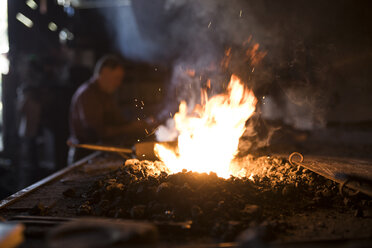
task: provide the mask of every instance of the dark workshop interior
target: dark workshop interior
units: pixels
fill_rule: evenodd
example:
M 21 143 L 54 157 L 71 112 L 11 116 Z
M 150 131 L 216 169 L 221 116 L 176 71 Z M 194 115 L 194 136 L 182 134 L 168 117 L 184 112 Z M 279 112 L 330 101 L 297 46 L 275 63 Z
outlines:
M 371 1 L 232 0 L 0 0 L 0 247 L 313 247 L 372 247 L 372 40 Z M 133 130 L 116 136 L 110 141 L 72 142 L 71 119 L 73 96 L 88 81 L 98 84 L 104 69 L 96 73 L 95 67 L 99 59 L 108 55 L 115 56 L 124 75 L 120 85 L 108 98 L 117 104 L 122 118 L 135 126 Z M 69 163 L 69 150 L 86 151 L 80 160 Z

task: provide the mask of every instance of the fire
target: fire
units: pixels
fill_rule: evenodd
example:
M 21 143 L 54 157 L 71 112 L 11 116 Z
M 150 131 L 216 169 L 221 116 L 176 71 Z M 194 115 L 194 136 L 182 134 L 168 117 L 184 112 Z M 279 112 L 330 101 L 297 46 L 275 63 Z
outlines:
M 176 127 L 179 133 L 178 140 L 178 146 L 176 151 L 161 145 L 156 145 L 154 150 L 161 161 L 163 161 L 172 173 L 176 173 L 185 169 L 196 172 L 214 172 L 221 177 L 228 178 L 232 173 L 231 162 L 234 158 L 238 150 L 239 139 L 245 130 L 245 123 L 255 110 L 255 106 L 257 101 L 252 91 L 246 89 L 237 76 L 232 75 L 227 89 L 227 93 L 216 95 L 209 99 L 208 98 L 206 91 L 202 91 L 201 104 L 196 106 L 190 114 L 185 101 L 180 103 L 179 112 L 175 114 L 174 119 Z

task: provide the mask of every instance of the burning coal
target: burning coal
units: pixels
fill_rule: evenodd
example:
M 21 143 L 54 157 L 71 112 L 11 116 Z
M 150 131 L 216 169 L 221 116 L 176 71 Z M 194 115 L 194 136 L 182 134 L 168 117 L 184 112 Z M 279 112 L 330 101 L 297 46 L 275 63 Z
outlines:
M 178 132 L 178 146 L 175 150 L 159 145 L 155 145 L 155 152 L 161 161 L 163 161 L 172 173 L 180 172 L 184 169 L 196 172 L 214 172 L 221 177 L 227 178 L 232 174 L 231 162 L 236 154 L 238 149 L 239 139 L 244 132 L 246 122 L 255 110 L 255 106 L 257 101 L 252 91 L 246 89 L 237 76 L 232 75 L 227 89 L 227 93 L 216 95 L 209 99 L 206 91 L 202 89 L 201 104 L 196 106 L 191 112 L 184 101 L 180 104 L 178 113 L 174 115 L 175 128 Z

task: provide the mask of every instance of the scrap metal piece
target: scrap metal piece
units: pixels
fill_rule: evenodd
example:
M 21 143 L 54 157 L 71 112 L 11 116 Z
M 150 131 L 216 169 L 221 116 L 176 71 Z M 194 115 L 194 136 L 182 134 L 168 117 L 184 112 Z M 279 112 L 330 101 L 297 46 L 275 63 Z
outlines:
M 304 157 L 301 153 L 293 152 L 289 157 L 289 162 L 293 165 L 299 165 L 316 173 L 326 178 L 341 184 L 340 189 L 341 195 L 345 186 L 356 191 L 354 194 L 356 194 L 360 192 L 372 197 L 372 161 L 368 161 L 348 158 L 329 157 L 321 156 L 307 156 L 305 160 Z M 299 160 L 294 159 L 299 157 Z
M 344 188 L 347 184 L 348 183 L 352 180 L 349 179 L 347 179 L 339 185 L 339 193 L 343 196 L 345 196 L 344 189 Z M 357 190 L 351 193 L 348 193 L 348 196 L 354 196 L 359 194 L 360 192 L 360 190 Z M 360 184 L 359 185 L 361 184 L 357 181 L 355 182 Z

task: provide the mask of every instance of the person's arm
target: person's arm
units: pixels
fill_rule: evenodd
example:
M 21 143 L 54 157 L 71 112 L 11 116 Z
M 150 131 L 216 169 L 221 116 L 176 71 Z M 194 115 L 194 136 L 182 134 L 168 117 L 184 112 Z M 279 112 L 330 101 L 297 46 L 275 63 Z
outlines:
M 128 134 L 146 134 L 145 129 L 148 128 L 148 125 L 142 121 L 137 121 L 129 123 L 124 123 L 124 119 L 119 117 L 120 122 L 114 125 L 109 125 L 105 124 L 104 119 L 104 109 L 101 103 L 93 97 L 89 95 L 83 95 L 80 100 L 80 108 L 79 108 L 81 119 L 85 128 L 89 133 L 91 135 L 99 140 L 105 139 L 121 135 Z M 117 111 L 116 115 L 120 115 L 119 111 Z
M 78 106 L 77 110 L 78 112 L 79 118 L 84 129 L 87 133 L 93 139 L 100 139 L 105 136 L 104 123 L 103 116 L 104 118 L 104 110 L 102 104 L 96 100 L 94 96 L 90 94 L 82 94 L 77 102 Z

